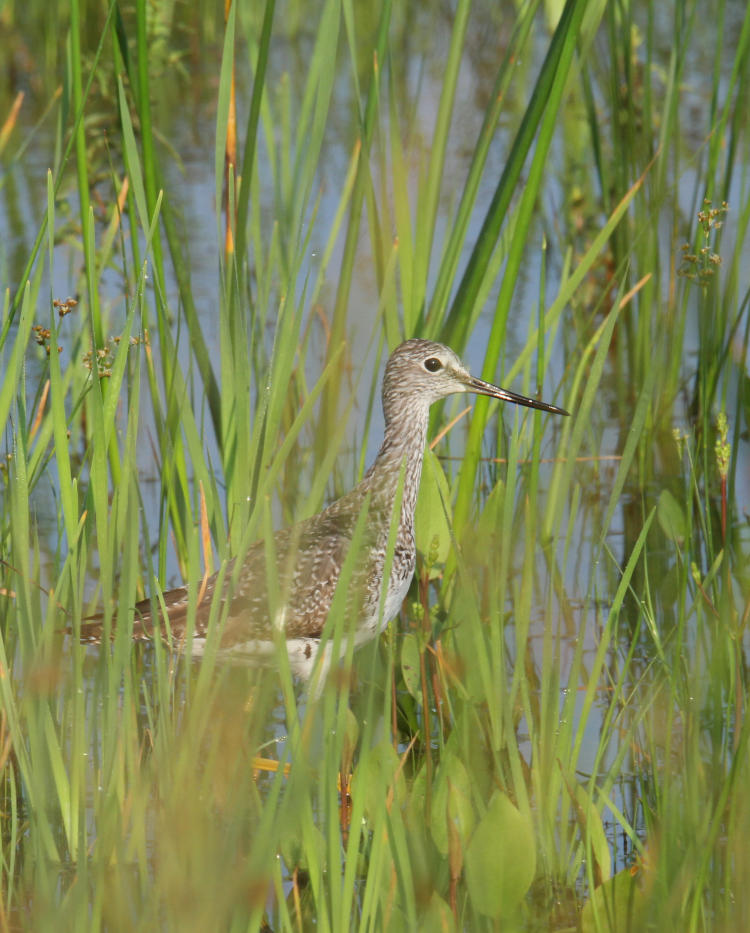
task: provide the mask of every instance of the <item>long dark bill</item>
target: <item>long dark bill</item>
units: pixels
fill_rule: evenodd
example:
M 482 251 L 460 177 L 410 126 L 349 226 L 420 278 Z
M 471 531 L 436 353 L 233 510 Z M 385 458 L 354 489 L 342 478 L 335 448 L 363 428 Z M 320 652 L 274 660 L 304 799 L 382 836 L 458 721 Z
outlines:
M 475 393 L 510 402 L 531 408 L 569 417 L 569 412 L 563 409 L 533 398 L 526 397 L 493 385 L 478 378 L 472 376 L 468 383 L 469 389 Z

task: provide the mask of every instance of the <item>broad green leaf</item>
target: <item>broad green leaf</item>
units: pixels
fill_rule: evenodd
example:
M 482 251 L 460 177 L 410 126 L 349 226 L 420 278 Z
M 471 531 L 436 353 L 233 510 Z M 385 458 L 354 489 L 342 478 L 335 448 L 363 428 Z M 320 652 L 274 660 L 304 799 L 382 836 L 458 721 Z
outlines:
M 425 812 L 427 792 L 427 765 L 423 763 L 419 769 L 414 779 L 411 784 L 407 803 L 406 814 L 407 821 L 410 827 L 419 827 L 426 832 L 425 819 Z
M 469 844 L 465 859 L 465 875 L 473 906 L 485 916 L 496 917 L 509 914 L 517 907 L 526 894 L 533 880 L 536 867 L 536 847 L 531 820 L 520 812 L 504 793 L 497 792 L 492 799 Z
M 378 746 L 362 757 L 352 776 L 351 791 L 353 799 L 361 794 L 365 794 L 364 811 L 370 820 L 377 817 L 388 793 L 395 784 L 395 800 L 400 801 L 405 796 L 406 786 L 398 755 L 392 746 L 387 741 L 383 741 Z
M 318 828 L 314 826 L 308 829 L 314 843 L 311 847 L 311 838 L 304 838 L 301 827 L 290 819 L 282 831 L 279 846 L 281 854 L 290 871 L 298 868 L 307 871 L 309 867 L 308 862 L 310 852 L 312 848 L 324 859 L 327 852 L 324 836 Z
M 679 545 L 685 539 L 687 524 L 683 509 L 672 494 L 667 489 L 663 489 L 659 497 L 657 508 L 657 517 L 660 525 L 665 534 Z
M 450 500 L 450 490 L 445 474 L 436 455 L 428 449 L 425 454 L 425 460 L 415 513 L 415 532 L 417 548 L 426 560 L 431 577 L 438 574 L 433 565 L 445 563 L 451 544 L 451 529 L 446 513 Z
M 455 923 L 453 915 L 448 904 L 434 890 L 428 906 L 428 907 L 422 919 L 422 929 L 426 930 L 443 931 L 451 931 L 455 929 Z
M 451 829 L 457 833 L 462 842 L 466 841 L 473 830 L 475 818 L 471 800 L 471 780 L 465 767 L 459 758 L 450 754 L 445 756 L 439 770 L 432 802 L 430 826 L 432 836 L 436 846 L 442 855 L 447 856 L 450 848 Z
M 406 634 L 403 639 L 401 653 L 401 659 L 402 675 L 406 686 L 410 694 L 419 701 L 421 697 L 420 653 L 418 637 L 413 634 Z

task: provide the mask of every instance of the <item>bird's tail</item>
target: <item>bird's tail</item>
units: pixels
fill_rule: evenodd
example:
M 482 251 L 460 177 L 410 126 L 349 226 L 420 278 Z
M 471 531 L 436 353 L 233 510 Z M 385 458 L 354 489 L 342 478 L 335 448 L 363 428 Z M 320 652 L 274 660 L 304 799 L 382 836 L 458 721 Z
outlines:
M 169 636 L 178 637 L 184 625 L 188 602 L 187 587 L 180 587 L 163 594 L 163 607 L 155 620 L 150 598 L 144 599 L 135 604 L 131 640 L 138 642 L 152 642 L 155 636 L 168 640 Z M 80 631 L 80 641 L 88 644 L 99 645 L 103 643 L 107 636 L 104 613 L 98 613 L 82 620 Z M 110 640 L 115 638 L 117 630 L 116 621 L 113 619 L 108 632 Z M 68 630 L 72 635 L 72 630 L 69 626 Z

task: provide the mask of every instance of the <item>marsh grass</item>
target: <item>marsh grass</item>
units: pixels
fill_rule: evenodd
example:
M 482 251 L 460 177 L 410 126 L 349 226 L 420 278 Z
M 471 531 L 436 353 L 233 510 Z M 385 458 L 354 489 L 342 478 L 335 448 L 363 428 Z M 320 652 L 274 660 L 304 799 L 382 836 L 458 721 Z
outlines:
M 473 17 L 489 15 L 460 0 L 453 15 L 431 136 L 421 144 L 411 126 L 418 99 L 399 54 L 412 19 L 385 2 L 375 18 L 358 6 L 329 0 L 310 10 L 230 4 L 224 24 L 211 9 L 72 2 L 57 39 L 33 2 L 24 14 L 40 22 L 53 166 L 35 194 L 34 235 L 4 289 L 0 330 L 2 428 L 0 710 L 2 929 L 373 929 L 741 930 L 750 923 L 747 679 L 748 547 L 742 477 L 747 473 L 747 135 L 742 120 L 748 89 L 750 15 L 720 2 L 712 57 L 705 57 L 705 6 L 677 1 L 669 11 L 674 32 L 665 58 L 654 10 L 568 0 L 545 33 L 537 3 L 521 5 L 493 66 L 491 91 L 460 189 L 447 206 L 447 164 Z M 418 574 L 398 624 L 335 671 L 316 700 L 302 694 L 280 646 L 276 672 L 220 664 L 211 648 L 199 664 L 165 644 L 132 645 L 132 603 L 180 579 L 198 580 L 262 537 L 271 549 L 274 526 L 312 514 L 363 471 L 377 396 L 377 371 L 354 359 L 347 339 L 356 331 L 372 361 L 413 333 L 447 340 L 461 353 L 475 334 L 484 334 L 483 376 L 563 403 L 574 416 L 558 423 L 535 413 L 505 411 L 506 430 L 494 432 L 497 405 L 479 399 L 464 437 L 454 428 L 426 461 L 419 510 Z M 215 311 L 207 317 L 198 306 L 173 171 L 180 163 L 156 116 L 160 103 L 177 101 L 169 61 L 183 74 L 182 28 L 197 38 L 200 64 L 215 80 L 214 199 L 201 210 L 216 221 Z M 354 129 L 334 200 L 322 210 L 326 136 L 341 105 L 342 86 Z M 24 128 L 5 89 L 8 118 L 0 136 L 7 199 L 40 128 Z M 510 306 L 538 249 L 540 223 L 545 226 L 538 307 L 520 338 Z M 704 125 L 683 132 L 688 87 L 700 72 L 708 90 Z M 82 619 L 100 608 L 113 638 L 100 650 L 77 644 Z M 370 263 L 378 301 L 363 315 L 352 289 L 362 262 Z M 305 66 L 290 79 L 278 61 L 305 22 Z M 501 127 L 508 148 L 497 184 L 482 187 Z M 107 124 L 107 157 L 90 131 L 96 119 Z M 8 47 L 15 55 L 27 30 L 12 21 Z M 334 609 L 329 636 L 336 644 L 348 620 Z M 530 47 L 541 35 L 546 51 L 535 69 Z M 251 89 L 237 101 L 238 74 L 250 75 Z M 62 273 L 76 304 L 54 292 Z M 544 203 L 560 194 L 552 224 Z

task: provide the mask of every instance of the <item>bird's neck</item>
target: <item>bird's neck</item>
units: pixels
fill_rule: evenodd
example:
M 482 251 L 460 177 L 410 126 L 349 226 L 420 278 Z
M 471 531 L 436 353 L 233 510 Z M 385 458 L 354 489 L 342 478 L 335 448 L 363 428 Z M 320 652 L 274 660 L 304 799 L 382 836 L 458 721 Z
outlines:
M 403 470 L 403 491 L 401 501 L 402 518 L 411 528 L 420 480 L 428 425 L 429 405 L 412 404 L 408 406 L 400 406 L 396 413 L 385 410 L 385 434 L 381 448 L 367 475 L 376 481 L 376 494 L 394 503 Z

